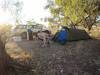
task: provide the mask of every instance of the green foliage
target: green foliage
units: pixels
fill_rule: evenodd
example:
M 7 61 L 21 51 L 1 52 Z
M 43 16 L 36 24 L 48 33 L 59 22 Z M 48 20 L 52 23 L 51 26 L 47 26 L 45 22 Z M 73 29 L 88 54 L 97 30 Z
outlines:
M 33 20 L 35 19 L 32 19 L 27 21 L 27 25 L 30 25 L 30 27 L 27 27 L 34 30 L 35 29 L 42 29 L 43 27 L 43 25 L 38 23 Z
M 27 21 L 27 25 L 35 25 L 37 23 L 33 20 L 35 19 L 32 19 Z
M 82 20 L 86 19 L 88 16 L 88 18 L 85 22 L 84 20 L 84 24 L 86 24 L 88 29 L 91 29 L 92 25 L 97 22 L 96 21 L 97 18 L 100 14 L 100 1 L 98 0 L 55 0 L 55 1 L 51 3 L 54 4 L 50 6 L 49 4 L 49 6 L 50 12 L 51 10 L 52 18 L 53 20 L 49 22 L 55 23 L 56 22 L 60 22 L 60 25 L 66 25 L 70 24 L 70 25 L 74 24 L 72 25 L 77 25 L 82 22 Z M 91 20 L 91 24 L 90 22 Z

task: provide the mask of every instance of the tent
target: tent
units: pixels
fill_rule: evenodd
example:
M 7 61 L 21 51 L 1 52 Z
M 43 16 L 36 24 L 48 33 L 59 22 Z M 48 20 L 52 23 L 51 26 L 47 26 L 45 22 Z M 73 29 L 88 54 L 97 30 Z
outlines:
M 68 41 L 73 41 L 86 40 L 91 39 L 91 38 L 88 33 L 84 30 L 79 29 L 75 29 L 69 28 L 69 29 L 68 33 L 69 31 Z
M 61 30 L 57 32 L 53 38 L 54 41 L 57 42 L 58 42 L 63 45 L 67 42 L 68 36 L 68 30 L 66 28 L 62 28 Z
M 53 41 L 57 42 L 63 45 L 66 44 L 67 41 L 73 41 L 84 40 L 91 39 L 91 38 L 85 30 L 77 29 L 68 28 L 64 26 L 65 27 L 61 27 L 63 28 L 55 34 L 53 38 Z

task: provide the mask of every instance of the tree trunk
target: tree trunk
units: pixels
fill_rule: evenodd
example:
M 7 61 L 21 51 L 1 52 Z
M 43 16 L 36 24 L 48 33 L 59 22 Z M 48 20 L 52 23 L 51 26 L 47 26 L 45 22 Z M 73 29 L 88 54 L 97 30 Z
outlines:
M 5 46 L 1 40 L 0 38 L 0 75 L 9 75 L 9 69 L 10 65 L 9 60 L 10 62 L 10 56 L 6 53 Z

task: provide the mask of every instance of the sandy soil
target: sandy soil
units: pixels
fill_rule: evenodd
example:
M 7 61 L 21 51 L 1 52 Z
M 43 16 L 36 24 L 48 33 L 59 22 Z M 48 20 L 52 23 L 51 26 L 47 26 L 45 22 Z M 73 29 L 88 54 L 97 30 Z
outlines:
M 23 61 L 25 65 L 31 65 L 32 69 L 32 71 L 31 73 L 29 72 L 21 74 L 18 75 L 100 75 L 99 69 L 100 67 L 100 40 L 84 40 L 71 42 L 67 42 L 66 46 L 65 44 L 64 46 L 57 43 L 51 42 L 50 47 L 46 47 L 44 48 L 40 47 L 40 41 L 26 41 L 24 40 L 20 42 L 10 42 L 11 45 L 12 43 L 16 45 L 16 47 L 11 51 L 10 50 L 12 49 L 7 50 L 9 51 L 8 52 L 11 56 L 19 61 L 20 60 L 18 59 L 23 59 L 21 60 L 20 61 L 24 60 Z M 15 53 L 17 55 L 14 55 L 13 50 Z M 20 48 L 16 50 L 15 50 L 17 46 L 17 48 Z M 12 52 L 13 53 L 11 53 L 9 52 Z M 19 58 L 18 56 L 19 54 Z M 26 59 L 28 60 L 25 60 Z

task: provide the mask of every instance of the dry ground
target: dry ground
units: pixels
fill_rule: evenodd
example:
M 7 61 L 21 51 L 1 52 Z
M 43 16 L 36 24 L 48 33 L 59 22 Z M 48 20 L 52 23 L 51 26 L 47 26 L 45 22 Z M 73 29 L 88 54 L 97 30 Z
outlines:
M 31 66 L 32 68 L 31 72 L 16 73 L 19 75 L 100 75 L 99 71 L 100 65 L 100 40 L 84 40 L 71 42 L 67 42 L 67 44 L 63 46 L 57 43 L 51 42 L 51 46 L 49 47 L 41 48 L 39 44 L 41 42 L 39 41 L 24 41 L 26 40 L 19 42 L 9 42 L 7 45 L 7 51 L 10 56 L 23 64 Z

